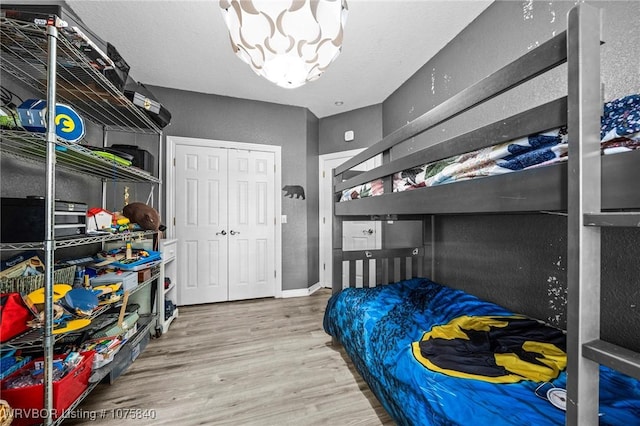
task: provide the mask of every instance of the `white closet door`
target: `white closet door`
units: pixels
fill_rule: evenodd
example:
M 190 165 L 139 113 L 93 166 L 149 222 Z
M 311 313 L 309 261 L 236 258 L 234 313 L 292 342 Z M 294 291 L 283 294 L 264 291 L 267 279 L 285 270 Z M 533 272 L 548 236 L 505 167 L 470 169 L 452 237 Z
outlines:
M 332 229 L 333 179 L 330 171 L 356 155 L 354 150 L 343 155 L 335 154 L 328 155 L 332 158 L 320 158 L 320 167 L 321 172 L 320 189 L 323 193 L 321 197 L 320 215 L 322 219 L 320 224 L 321 252 L 321 282 L 328 287 L 332 285 Z M 381 248 L 381 223 L 377 221 L 344 221 L 343 226 L 343 250 L 372 250 Z M 362 171 L 370 170 L 383 164 L 381 154 L 353 168 L 353 170 Z M 362 262 L 356 262 L 356 287 L 363 287 L 363 277 Z M 343 286 L 349 284 L 349 265 L 346 261 L 343 266 L 343 275 L 342 280 Z M 375 273 L 376 259 L 369 261 L 369 269 L 370 285 L 375 279 Z
M 274 153 L 268 152 L 229 149 L 229 191 L 228 195 L 229 225 L 229 266 L 228 270 L 229 300 L 235 300 L 275 296 L 275 174 L 274 170 L 275 158 Z
M 184 305 L 224 301 L 228 300 L 228 280 L 227 271 L 228 247 L 227 242 L 228 230 L 227 225 L 228 221 L 227 206 L 228 192 L 227 149 L 185 145 L 176 145 L 175 189 L 176 223 L 176 234 L 179 238 L 180 268 L 178 288 L 178 304 Z

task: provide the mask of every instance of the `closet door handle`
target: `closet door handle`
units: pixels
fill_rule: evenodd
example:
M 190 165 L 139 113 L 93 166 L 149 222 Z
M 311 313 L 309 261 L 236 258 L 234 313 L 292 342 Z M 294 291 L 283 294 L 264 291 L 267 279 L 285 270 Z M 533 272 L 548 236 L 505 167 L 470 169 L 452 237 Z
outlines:
M 362 230 L 362 233 L 366 235 L 372 235 L 374 233 L 373 229 L 369 229 L 367 230 Z
M 216 232 L 215 236 L 216 235 L 223 235 L 223 236 L 227 234 L 228 233 L 224 230 L 220 232 Z
M 238 232 L 231 230 L 230 233 L 230 235 L 236 235 L 241 233 L 239 232 Z

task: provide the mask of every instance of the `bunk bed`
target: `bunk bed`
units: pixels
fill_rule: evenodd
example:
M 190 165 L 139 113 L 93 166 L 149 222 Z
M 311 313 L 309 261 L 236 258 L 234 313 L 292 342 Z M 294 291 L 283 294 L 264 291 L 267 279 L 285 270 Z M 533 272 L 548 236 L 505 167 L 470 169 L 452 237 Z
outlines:
M 407 124 L 334 170 L 333 293 L 325 312 L 324 329 L 343 347 L 380 402 L 399 424 L 562 424 L 579 425 L 640 423 L 640 354 L 600 339 L 600 227 L 637 227 L 640 222 L 640 193 L 635 184 L 640 177 L 640 151 L 634 149 L 640 129 L 628 128 L 615 137 L 632 140 L 621 154 L 601 156 L 601 102 L 599 10 L 581 3 L 569 12 L 567 30 Z M 567 215 L 567 332 L 424 278 L 434 272 L 434 219 L 438 214 L 519 213 L 524 212 L 559 212 Z M 475 151 L 549 132 L 565 142 L 569 157 L 516 171 L 406 191 L 393 191 L 393 176 L 427 165 Z M 567 62 L 567 96 L 445 140 L 430 140 L 412 154 L 391 160 L 392 148 Z M 418 247 L 357 251 L 342 251 L 343 220 L 401 220 L 422 220 L 423 244 Z M 495 351 L 494 333 L 496 329 L 523 345 L 542 333 L 552 339 L 541 348 L 528 346 L 524 353 L 494 355 L 501 369 L 488 379 L 468 366 L 481 352 L 469 347 L 480 334 Z M 350 169 L 381 153 L 384 165 L 355 175 Z M 361 264 L 363 288 L 356 288 L 355 272 Z M 350 195 L 363 185 L 369 185 L 367 197 Z M 343 264 L 349 265 L 348 288 L 343 288 Z M 521 321 L 533 327 L 521 338 Z M 637 111 L 621 114 L 637 123 Z M 449 347 L 453 341 L 464 342 L 463 349 Z M 522 370 L 536 370 L 535 374 L 522 374 Z M 373 261 L 376 277 L 369 273 Z M 623 102 L 635 103 L 633 96 Z

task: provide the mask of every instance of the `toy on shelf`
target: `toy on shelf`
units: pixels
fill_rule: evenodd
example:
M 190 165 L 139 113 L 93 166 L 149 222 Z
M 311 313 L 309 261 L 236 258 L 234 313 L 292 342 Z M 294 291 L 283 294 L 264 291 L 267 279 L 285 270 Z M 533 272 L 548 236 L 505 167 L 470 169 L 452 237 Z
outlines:
M 129 271 L 136 271 L 153 266 L 161 261 L 161 253 L 157 251 L 131 248 L 130 258 L 128 259 L 126 254 L 127 248 L 118 248 L 112 250 L 100 252 L 97 256 L 99 260 L 105 261 L 109 261 L 108 267 Z
M 122 215 L 129 219 L 133 223 L 138 224 L 143 230 L 163 231 L 167 228 L 161 224 L 161 219 L 159 213 L 152 207 L 144 203 L 138 202 L 135 202 L 128 204 L 123 208 Z
M 93 207 L 95 208 L 90 208 L 87 212 L 87 232 L 98 231 L 110 231 L 114 217 L 113 213 L 112 213 L 107 210 L 97 207 Z
M 56 135 L 60 138 L 69 142 L 77 142 L 83 138 L 85 134 L 85 126 L 82 117 L 71 107 L 67 105 L 58 103 L 55 109 L 55 113 Z M 45 100 L 37 99 L 28 99 L 16 108 L 22 127 L 28 131 L 42 133 L 46 132 L 46 124 L 47 104 Z

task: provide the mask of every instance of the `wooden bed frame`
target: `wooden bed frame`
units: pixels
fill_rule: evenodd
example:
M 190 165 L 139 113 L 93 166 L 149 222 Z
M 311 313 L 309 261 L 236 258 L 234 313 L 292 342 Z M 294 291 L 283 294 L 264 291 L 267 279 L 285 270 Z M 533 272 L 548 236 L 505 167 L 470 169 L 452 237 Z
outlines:
M 570 425 L 598 425 L 598 403 L 599 363 L 640 379 L 640 354 L 600 340 L 600 226 L 640 227 L 640 213 L 620 210 L 640 209 L 640 194 L 635 183 L 640 181 L 640 151 L 601 157 L 600 152 L 600 117 L 602 108 L 600 70 L 600 10 L 581 4 L 570 11 L 567 30 L 400 128 L 334 170 L 333 271 L 333 293 L 342 291 L 343 262 L 349 262 L 350 284 L 354 287 L 356 263 L 362 262 L 364 287 L 369 285 L 369 260 L 376 259 L 376 284 L 384 284 L 411 277 L 433 276 L 435 218 L 437 214 L 534 212 L 547 211 L 568 212 L 568 252 L 567 275 L 568 288 L 567 321 L 568 374 L 566 423 Z M 392 192 L 392 174 L 403 170 L 563 125 L 568 125 L 570 154 L 567 162 L 541 168 L 403 192 Z M 568 95 L 564 97 L 453 138 L 431 141 L 410 156 L 390 160 L 393 147 L 566 62 L 568 66 Z M 343 220 L 401 220 L 422 220 L 423 246 L 401 249 L 342 251 Z M 376 179 L 384 179 L 384 195 L 338 203 L 342 191 Z M 383 155 L 383 166 L 354 176 L 349 169 L 379 154 Z M 602 213 L 603 209 L 615 210 L 619 213 Z

